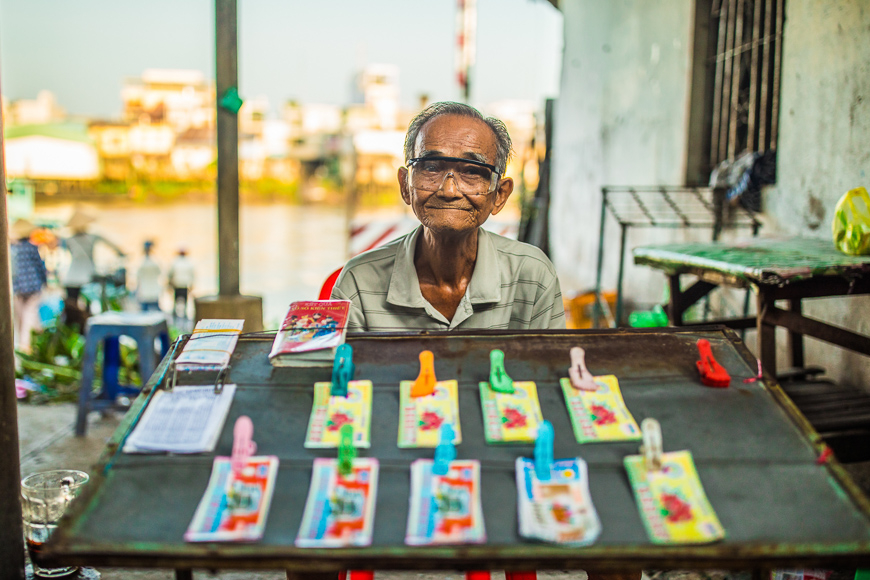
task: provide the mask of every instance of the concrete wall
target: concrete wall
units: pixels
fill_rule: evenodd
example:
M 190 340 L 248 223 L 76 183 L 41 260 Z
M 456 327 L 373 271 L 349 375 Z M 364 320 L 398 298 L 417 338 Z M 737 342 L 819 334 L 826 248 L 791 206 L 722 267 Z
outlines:
M 777 184 L 765 191 L 764 212 L 769 222 L 765 229 L 785 234 L 832 239 L 831 223 L 836 202 L 848 190 L 860 185 L 870 189 L 870 3 L 865 0 L 787 0 L 781 84 L 780 128 L 778 141 Z M 819 364 L 840 382 L 870 389 L 870 359 L 814 340 L 807 340 L 807 364 Z M 870 297 L 807 300 L 803 311 L 808 315 L 865 334 L 870 334 Z M 779 360 L 785 360 L 784 339 L 780 339 Z
M 564 53 L 560 94 L 554 113 L 551 225 L 552 255 L 566 295 L 595 286 L 601 202 L 601 185 L 680 185 L 684 171 L 692 25 L 694 1 L 688 0 L 661 0 L 655 3 L 642 0 L 567 0 L 559 3 L 564 17 Z M 665 277 L 647 268 L 635 268 L 627 257 L 626 293 L 642 301 L 661 300 Z M 607 231 L 604 288 L 612 288 L 616 285 L 619 238 L 617 226 L 610 220 Z M 628 247 L 653 240 L 668 241 L 669 232 L 636 231 L 631 229 Z

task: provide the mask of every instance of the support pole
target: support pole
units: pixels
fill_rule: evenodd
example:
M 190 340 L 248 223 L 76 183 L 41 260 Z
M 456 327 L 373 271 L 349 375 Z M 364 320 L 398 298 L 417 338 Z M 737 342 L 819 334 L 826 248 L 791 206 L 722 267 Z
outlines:
M 219 296 L 236 296 L 240 294 L 239 226 L 238 118 L 236 113 L 221 106 L 221 102 L 228 90 L 238 89 L 237 44 L 237 0 L 215 0 L 216 77 L 217 121 L 217 189 Z
M 12 302 L 9 263 L 7 200 L 3 138 L 4 121 L 0 110 L 0 193 L 3 199 L 0 203 L 0 277 L 0 467 L 0 544 L 0 578 L 25 579 L 25 563 L 21 501 L 20 496 L 20 467 L 13 341 Z

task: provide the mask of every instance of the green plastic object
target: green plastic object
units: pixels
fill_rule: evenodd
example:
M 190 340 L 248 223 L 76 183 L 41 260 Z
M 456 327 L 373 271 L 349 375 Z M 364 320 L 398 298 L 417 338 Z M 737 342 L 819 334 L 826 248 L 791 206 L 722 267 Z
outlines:
M 858 568 L 855 575 L 854 580 L 870 580 L 870 569 L 864 569 Z
M 236 87 L 230 87 L 222 96 L 219 102 L 220 107 L 234 114 L 237 114 L 243 103 Z
M 635 328 L 660 327 L 668 327 L 668 318 L 661 305 L 655 305 L 651 311 L 638 311 L 634 312 L 629 315 L 629 326 Z
M 832 231 L 834 243 L 838 250 L 849 255 L 870 255 L 870 195 L 864 187 L 857 187 L 846 192 L 838 202 L 835 209 L 835 213 L 832 223 Z
M 489 380 L 491 389 L 497 392 L 510 394 L 514 393 L 514 388 L 512 379 L 507 374 L 504 365 L 504 352 L 498 349 L 493 349 L 490 354 L 491 366 Z
M 338 472 L 340 476 L 345 477 L 351 474 L 353 469 L 353 461 L 356 455 L 356 450 L 353 444 L 353 425 L 345 423 L 340 430 L 340 440 L 338 450 Z

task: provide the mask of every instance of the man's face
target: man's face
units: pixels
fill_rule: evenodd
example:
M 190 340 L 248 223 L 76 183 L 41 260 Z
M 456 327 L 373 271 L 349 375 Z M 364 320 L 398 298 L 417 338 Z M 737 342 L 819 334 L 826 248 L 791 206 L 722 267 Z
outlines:
M 413 187 L 408 176 L 409 169 L 403 167 L 397 172 L 403 199 L 425 227 L 435 233 L 458 234 L 470 232 L 482 225 L 491 214 L 497 214 L 504 206 L 513 188 L 513 179 L 499 179 L 495 191 L 487 193 L 485 188 L 477 195 L 462 192 L 455 178 L 448 173 L 440 187 L 433 191 Z M 414 150 L 414 157 L 440 156 L 471 159 L 495 165 L 497 155 L 496 138 L 489 126 L 477 119 L 455 115 L 441 115 L 427 122 L 418 134 Z

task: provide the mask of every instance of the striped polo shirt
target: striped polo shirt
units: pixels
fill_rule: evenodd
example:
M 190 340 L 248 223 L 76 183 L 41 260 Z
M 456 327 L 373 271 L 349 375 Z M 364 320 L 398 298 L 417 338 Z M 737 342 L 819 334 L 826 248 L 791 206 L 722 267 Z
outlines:
M 352 258 L 344 267 L 332 291 L 332 299 L 350 299 L 352 305 L 348 326 L 349 331 L 382 331 L 493 329 L 565 329 L 565 316 L 559 281 L 553 265 L 543 252 L 537 247 L 503 237 L 480 228 L 478 238 L 478 252 L 473 274 L 452 320 L 448 320 L 422 296 L 414 263 L 416 241 L 422 230 L 422 224 L 416 230 L 385 245 Z

